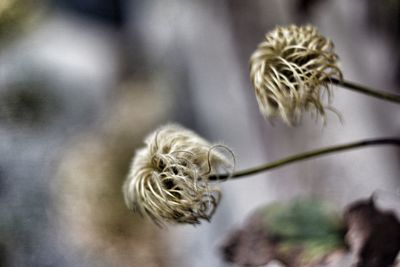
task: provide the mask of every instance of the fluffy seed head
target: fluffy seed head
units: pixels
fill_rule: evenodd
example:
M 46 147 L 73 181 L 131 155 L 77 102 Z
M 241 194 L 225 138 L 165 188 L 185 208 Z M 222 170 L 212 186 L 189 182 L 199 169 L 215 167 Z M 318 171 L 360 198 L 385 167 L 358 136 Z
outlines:
M 229 160 L 222 154 L 218 152 L 216 148 L 221 146 L 213 146 L 193 132 L 176 125 L 167 125 L 150 134 L 145 141 L 146 147 L 136 151 L 129 174 L 123 186 L 123 191 L 126 204 L 131 209 L 152 219 L 156 224 L 161 225 L 165 223 L 180 223 L 199 224 L 201 219 L 209 220 L 213 214 L 221 197 L 219 189 L 209 184 L 208 177 L 221 168 L 226 169 L 232 167 Z
M 303 111 L 311 111 L 318 115 L 325 117 L 325 105 L 321 102 L 322 94 L 326 90 L 329 99 L 331 94 L 329 86 L 329 80 L 333 78 L 338 79 L 342 79 L 342 74 L 337 65 L 338 56 L 333 51 L 334 46 L 332 42 L 321 35 L 315 27 L 311 26 L 299 26 L 291 25 L 286 27 L 277 26 L 273 31 L 266 34 L 264 40 L 252 55 L 250 59 L 250 77 L 255 90 L 257 100 L 260 110 L 264 117 L 269 118 L 280 116 L 287 124 L 292 125 L 298 124 L 301 118 Z

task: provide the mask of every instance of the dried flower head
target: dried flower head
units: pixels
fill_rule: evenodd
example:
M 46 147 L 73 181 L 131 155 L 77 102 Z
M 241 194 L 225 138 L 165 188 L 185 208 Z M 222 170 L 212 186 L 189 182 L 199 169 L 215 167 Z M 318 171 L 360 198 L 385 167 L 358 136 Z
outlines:
M 229 160 L 215 148 L 220 146 L 213 146 L 193 132 L 176 125 L 168 125 L 160 128 L 148 136 L 145 142 L 147 146 L 137 151 L 132 163 L 129 175 L 124 185 L 123 190 L 126 204 L 131 209 L 147 216 L 160 226 L 165 222 L 199 224 L 201 219 L 209 220 L 213 214 L 220 200 L 221 196 L 219 189 L 209 184 L 208 177 L 220 168 L 227 168 L 231 166 Z
M 321 102 L 322 94 L 326 90 L 329 99 L 331 94 L 329 86 L 329 80 L 333 78 L 338 79 L 342 79 L 342 74 L 337 65 L 338 58 L 333 49 L 333 43 L 320 34 L 316 28 L 312 26 L 299 26 L 292 25 L 285 27 L 279 26 L 265 36 L 264 40 L 252 55 L 250 59 L 250 77 L 254 88 L 261 113 L 267 118 L 279 116 L 289 125 L 299 124 L 303 111 L 314 111 L 316 115 L 320 114 L 324 119 L 325 113 L 325 105 Z

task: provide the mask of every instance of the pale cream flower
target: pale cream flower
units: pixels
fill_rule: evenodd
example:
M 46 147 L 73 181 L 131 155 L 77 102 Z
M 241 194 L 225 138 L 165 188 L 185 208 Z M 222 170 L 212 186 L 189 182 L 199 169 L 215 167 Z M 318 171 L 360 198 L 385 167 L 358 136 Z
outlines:
M 148 136 L 145 141 L 146 147 L 137 151 L 133 160 L 129 174 L 123 186 L 123 191 L 126 204 L 131 209 L 151 218 L 156 224 L 161 225 L 165 223 L 180 223 L 199 224 L 201 219 L 209 220 L 213 214 L 221 198 L 221 191 L 216 187 L 209 184 L 208 177 L 220 168 L 227 168 L 231 165 L 229 160 L 215 149 L 220 146 L 213 146 L 193 132 L 176 125 L 166 125 Z
M 299 26 L 291 25 L 285 27 L 279 26 L 265 36 L 264 40 L 252 55 L 250 59 L 250 77 L 255 90 L 256 96 L 260 110 L 264 117 L 269 118 L 280 116 L 287 124 L 292 125 L 298 124 L 304 111 L 311 111 L 318 115 L 325 117 L 325 110 L 326 106 L 321 102 L 322 94 L 325 90 L 329 99 L 331 94 L 329 86 L 329 80 L 333 78 L 341 80 L 343 75 L 337 65 L 338 56 L 333 51 L 334 46 L 332 42 L 321 35 L 315 27 L 311 26 Z

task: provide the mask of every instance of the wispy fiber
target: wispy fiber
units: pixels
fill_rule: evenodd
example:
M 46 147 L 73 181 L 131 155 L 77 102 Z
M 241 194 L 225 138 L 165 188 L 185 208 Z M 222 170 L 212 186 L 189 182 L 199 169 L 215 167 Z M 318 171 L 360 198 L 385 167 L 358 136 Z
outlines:
M 215 149 L 220 146 L 213 146 L 193 132 L 176 125 L 166 125 L 148 136 L 145 141 L 146 147 L 137 151 L 133 160 L 128 177 L 123 187 L 125 202 L 129 208 L 151 218 L 156 224 L 161 225 L 165 223 L 180 223 L 199 224 L 201 219 L 209 220 L 213 214 L 221 198 L 221 193 L 219 189 L 209 184 L 208 177 L 220 168 L 227 168 L 231 165 L 229 160 Z
M 321 35 L 315 27 L 311 26 L 299 26 L 291 25 L 286 27 L 278 26 L 272 31 L 265 35 L 265 39 L 258 47 L 252 55 L 250 59 L 250 77 L 255 90 L 256 96 L 260 110 L 264 117 L 269 118 L 280 116 L 288 125 L 295 125 L 299 123 L 304 111 L 310 111 L 325 118 L 325 106 L 322 102 L 322 95 L 325 90 L 330 99 L 331 93 L 329 86 L 329 80 L 333 78 L 341 80 L 343 75 L 337 65 L 338 56 L 333 51 L 334 46 L 332 42 Z

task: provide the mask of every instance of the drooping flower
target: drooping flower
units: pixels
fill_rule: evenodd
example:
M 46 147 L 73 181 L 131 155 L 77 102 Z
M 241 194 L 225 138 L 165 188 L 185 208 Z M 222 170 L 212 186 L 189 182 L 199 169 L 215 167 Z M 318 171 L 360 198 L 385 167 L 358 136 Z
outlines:
M 330 79 L 342 80 L 342 74 L 337 65 L 338 56 L 334 52 L 334 46 L 332 42 L 321 35 L 315 27 L 311 26 L 299 26 L 291 25 L 286 27 L 278 26 L 272 31 L 266 34 L 264 41 L 260 43 L 258 47 L 252 55 L 250 59 L 250 76 L 256 95 L 260 110 L 264 117 L 269 118 L 280 116 L 286 124 L 293 125 L 298 124 L 304 111 L 311 111 L 318 115 L 325 117 L 325 106 L 322 102 L 322 95 L 325 91 L 330 99 L 331 92 L 329 86 Z
M 165 223 L 178 223 L 199 224 L 201 219 L 209 220 L 213 214 L 221 198 L 221 193 L 219 189 L 209 183 L 208 177 L 221 168 L 227 169 L 231 166 L 230 161 L 212 145 L 193 132 L 176 125 L 166 125 L 148 136 L 145 141 L 146 147 L 136 151 L 128 177 L 123 186 L 123 191 L 126 204 L 129 208 L 152 219 L 156 224 L 161 225 Z

